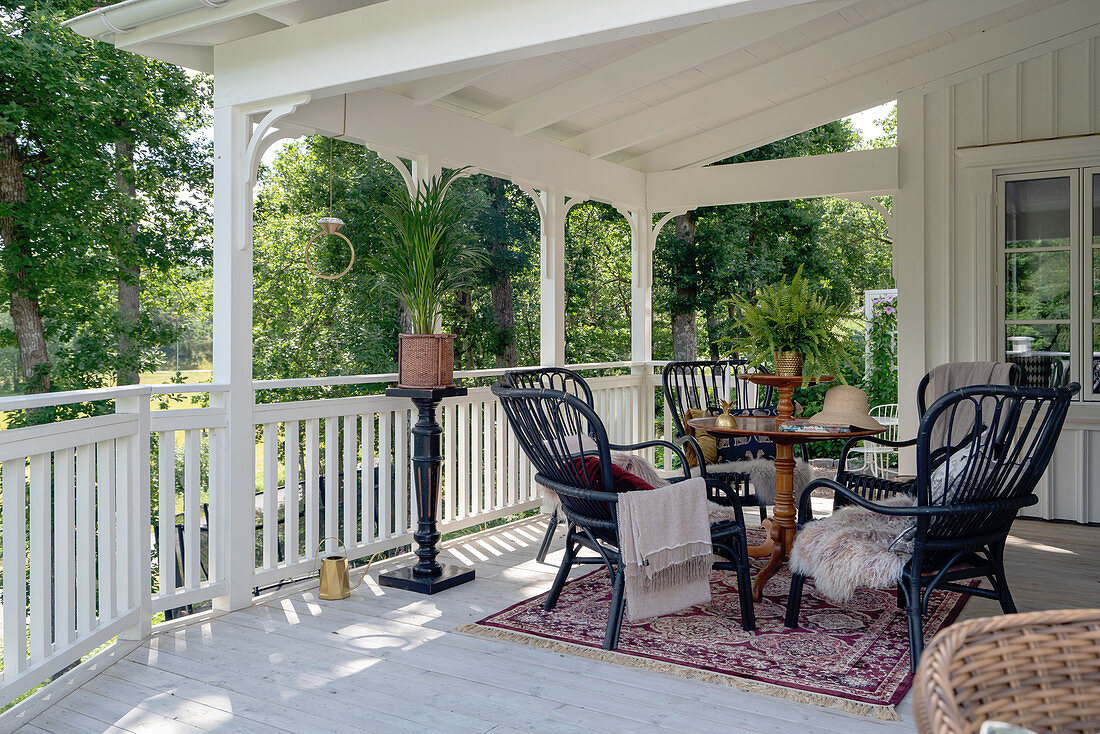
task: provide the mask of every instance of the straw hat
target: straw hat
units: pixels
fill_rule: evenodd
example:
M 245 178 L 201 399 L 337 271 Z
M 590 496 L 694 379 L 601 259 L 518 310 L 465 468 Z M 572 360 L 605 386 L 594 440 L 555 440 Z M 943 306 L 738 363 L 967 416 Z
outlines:
M 869 415 L 867 394 L 862 390 L 852 386 L 841 385 L 832 388 L 826 393 L 823 410 L 809 418 L 809 423 L 813 424 L 833 426 L 854 426 L 867 430 L 877 430 L 885 428 Z

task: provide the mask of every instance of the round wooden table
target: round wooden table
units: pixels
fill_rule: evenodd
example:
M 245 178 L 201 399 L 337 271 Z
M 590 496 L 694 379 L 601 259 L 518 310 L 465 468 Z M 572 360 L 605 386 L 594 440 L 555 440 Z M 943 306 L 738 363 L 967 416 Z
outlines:
M 737 426 L 732 428 L 716 427 L 714 417 L 695 418 L 686 421 L 692 428 L 704 430 L 717 437 L 756 436 L 770 438 L 776 445 L 775 472 L 775 500 L 773 516 L 764 522 L 768 537 L 763 545 L 749 547 L 749 556 L 755 558 L 769 558 L 768 564 L 758 572 L 753 585 L 753 597 L 755 601 L 761 601 L 764 584 L 777 572 L 789 555 L 797 530 L 794 500 L 794 445 L 818 441 L 866 437 L 880 433 L 887 429 L 838 431 L 829 433 L 784 431 L 779 430 L 779 425 L 793 420 L 793 391 L 802 385 L 803 378 L 761 374 L 745 374 L 738 377 L 760 385 L 772 387 L 779 393 L 778 417 L 736 417 Z M 831 376 L 811 380 L 810 385 L 833 381 Z

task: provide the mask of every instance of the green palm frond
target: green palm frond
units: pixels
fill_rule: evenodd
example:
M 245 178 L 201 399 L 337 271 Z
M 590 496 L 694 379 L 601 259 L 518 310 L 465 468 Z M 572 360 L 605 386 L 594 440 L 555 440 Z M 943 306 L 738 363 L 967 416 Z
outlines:
M 404 189 L 396 191 L 393 203 L 382 207 L 383 216 L 393 227 L 393 234 L 387 240 L 387 250 L 369 259 L 371 265 L 380 277 L 380 288 L 403 303 L 410 313 L 414 333 L 427 334 L 433 332 L 436 314 L 440 313 L 446 296 L 464 287 L 484 258 L 462 226 L 466 214 L 456 201 L 446 195 L 451 183 L 467 169 L 462 168 L 448 171 L 431 179 L 419 187 L 414 196 Z

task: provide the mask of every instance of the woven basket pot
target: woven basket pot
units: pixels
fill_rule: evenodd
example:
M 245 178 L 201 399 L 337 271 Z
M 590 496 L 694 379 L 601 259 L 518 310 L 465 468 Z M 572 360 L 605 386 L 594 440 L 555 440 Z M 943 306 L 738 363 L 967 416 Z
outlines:
M 776 376 L 791 377 L 797 377 L 802 376 L 803 358 L 799 352 L 782 351 L 774 353 L 775 369 Z
M 399 334 L 398 371 L 398 382 L 400 387 L 417 388 L 440 388 L 453 386 L 454 344 L 455 336 L 450 334 Z

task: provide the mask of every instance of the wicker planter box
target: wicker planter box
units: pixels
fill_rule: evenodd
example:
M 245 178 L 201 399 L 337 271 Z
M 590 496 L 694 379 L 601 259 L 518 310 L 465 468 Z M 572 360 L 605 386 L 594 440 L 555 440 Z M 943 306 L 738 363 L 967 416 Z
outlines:
M 399 334 L 398 381 L 400 387 L 427 388 L 453 387 L 454 342 L 455 336 L 450 334 Z

